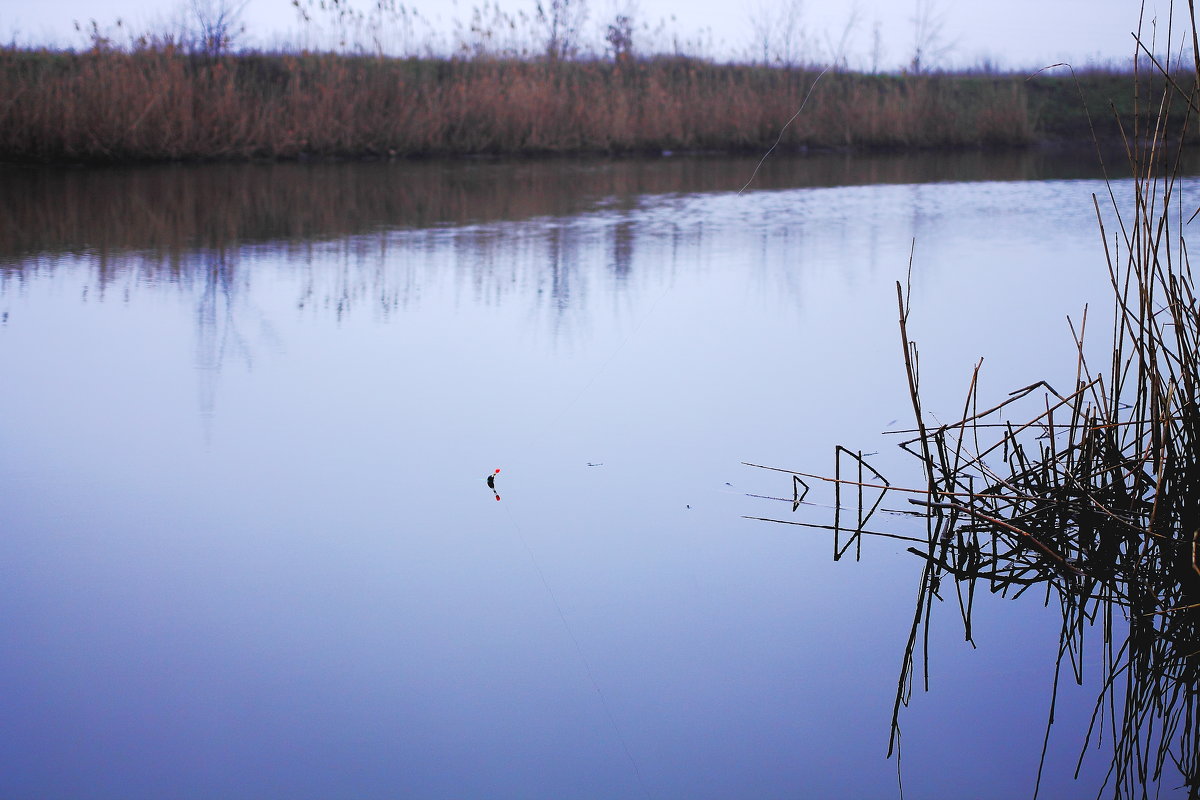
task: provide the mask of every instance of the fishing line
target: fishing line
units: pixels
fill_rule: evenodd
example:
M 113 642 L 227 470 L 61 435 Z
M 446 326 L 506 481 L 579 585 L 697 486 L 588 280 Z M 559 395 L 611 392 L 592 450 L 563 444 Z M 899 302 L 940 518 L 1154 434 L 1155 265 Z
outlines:
M 595 370 L 587 381 L 549 423 L 540 427 L 544 429 L 551 428 L 576 405 L 583 396 L 638 333 L 673 287 L 673 281 L 667 281 L 666 285 L 647 311 L 643 314 L 634 327 L 621 341 L 603 363 Z M 833 66 L 829 66 L 821 71 L 810 86 L 797 110 L 781 128 L 776 140 L 757 163 L 749 179 L 735 194 L 739 197 L 750 187 L 765 162 L 780 145 L 788 127 L 800 116 L 819 83 Z
M 632 768 L 640 789 L 647 798 L 652 798 L 639 765 L 620 727 L 596 676 L 591 663 L 567 617 L 553 588 L 515 517 L 506 505 L 505 513 L 510 525 L 526 554 L 554 608 L 561 623 L 574 648 L 588 680 L 596 694 L 610 726 Z M 595 369 L 587 381 L 547 424 L 540 426 L 544 429 L 553 428 L 580 400 L 644 326 L 674 285 L 669 279 L 664 288 L 633 328 L 619 343 L 599 367 Z M 800 116 L 821 79 L 832 67 L 826 67 L 813 82 L 798 109 L 783 126 L 775 142 L 761 158 L 746 184 L 736 193 L 740 197 L 751 185 L 768 157 L 778 148 L 788 127 Z M 502 500 L 495 483 L 502 469 L 496 468 L 486 478 L 486 485 L 498 501 Z
M 605 695 L 596 678 L 590 662 L 564 612 L 558 598 L 539 563 L 522 530 L 506 505 L 505 511 L 510 524 L 526 553 L 546 592 L 550 598 L 564 629 L 568 635 L 583 666 L 588 679 L 598 698 L 610 725 L 632 767 L 640 788 L 647 798 L 652 798 L 638 764 L 618 724 Z
M 749 187 L 758 173 L 762 165 L 781 142 L 784 134 L 793 121 L 799 117 L 820 80 L 833 66 L 824 68 L 810 87 L 797 111 L 783 126 L 776 141 L 758 162 L 750 178 L 742 188 L 737 192 L 737 196 L 741 196 L 744 191 Z
M 553 606 L 556 613 L 574 648 L 588 681 L 598 697 L 605 716 L 631 767 L 642 794 L 649 800 L 653 797 L 648 788 L 640 767 L 618 723 L 606 696 L 595 675 L 595 671 L 565 613 L 558 597 L 510 508 L 506 504 L 505 514 Z M 579 402 L 640 331 L 673 287 L 673 281 L 667 280 L 665 286 L 648 308 L 602 363 L 594 370 L 586 381 L 549 421 L 537 426 L 543 430 L 554 430 L 560 422 Z M 503 468 L 498 467 L 486 476 L 485 483 L 497 501 L 503 500 L 497 484 Z M 531 441 L 536 437 L 527 437 L 525 441 Z
M 648 788 L 639 764 L 620 727 L 589 659 L 567 617 L 554 589 L 510 508 L 506 505 L 504 510 L 509 523 L 519 541 L 551 602 L 584 670 L 587 679 L 597 696 L 605 716 L 631 767 L 642 794 L 649 800 L 653 797 Z M 549 421 L 537 427 L 553 431 L 562 419 L 575 408 L 582 398 L 637 335 L 673 287 L 673 281 L 667 280 L 665 286 L 648 308 L 602 363 L 594 370 L 586 381 Z M 502 500 L 497 484 L 503 468 L 496 467 L 484 480 L 497 501 Z

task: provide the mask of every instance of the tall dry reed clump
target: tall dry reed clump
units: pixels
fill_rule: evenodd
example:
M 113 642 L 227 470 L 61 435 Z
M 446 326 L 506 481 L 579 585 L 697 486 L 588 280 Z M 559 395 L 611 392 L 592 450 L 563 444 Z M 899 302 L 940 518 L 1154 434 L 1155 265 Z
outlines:
M 921 671 L 914 655 L 927 636 L 933 601 L 949 590 L 955 592 L 968 640 L 972 638 L 971 613 L 978 589 L 1017 596 L 1035 587 L 1057 601 L 1063 621 L 1054 682 L 1055 694 L 1065 665 L 1082 684 L 1086 664 L 1101 671 L 1101 689 L 1085 742 L 1108 742 L 1113 764 L 1106 780 L 1115 798 L 1150 797 L 1183 779 L 1190 798 L 1200 797 L 1200 310 L 1184 231 L 1196 208 L 1182 204 L 1179 161 L 1184 129 L 1200 110 L 1194 85 L 1171 78 L 1156 95 L 1139 95 L 1132 125 L 1124 130 L 1126 153 L 1133 175 L 1131 197 L 1121 197 L 1110 184 L 1108 196 L 1094 198 L 1114 302 L 1110 351 L 1098 368 L 1084 340 L 1087 313 L 1075 333 L 1078 356 L 1072 389 L 1061 393 L 1044 383 L 1023 388 L 987 408 L 976 395 L 978 367 L 956 423 L 931 424 L 922 410 L 916 348 L 906 331 L 910 304 L 897 283 L 901 335 L 916 426 L 902 446 L 920 461 L 926 478 L 922 489 L 896 489 L 855 455 L 856 478 L 838 481 L 834 535 L 858 543 L 886 494 L 906 493 L 927 520 L 927 540 L 910 551 L 925 562 L 895 705 L 892 745 L 898 745 L 899 715 L 919 671 L 928 690 L 928 652 Z M 843 526 L 842 498 L 857 496 L 856 522 Z M 1174 65 L 1156 60 L 1143 47 L 1147 67 L 1167 76 Z M 1098 630 L 1103 646 L 1085 650 L 1085 634 Z M 1187 66 L 1200 78 L 1200 57 Z M 793 510 L 801 503 L 799 472 Z
M 209 57 L 181 53 L 165 47 L 139 50 L 72 53 L 0 50 L 0 160 L 37 162 L 278 158 L 349 156 L 627 152 L 691 149 L 764 150 L 772 144 L 817 77 L 818 71 L 715 64 L 682 57 L 623 62 L 386 59 L 335 55 L 249 54 Z M 1028 143 L 1035 136 L 1023 81 L 1014 77 L 882 76 L 829 73 L 804 114 L 787 132 L 782 146 L 935 147 Z

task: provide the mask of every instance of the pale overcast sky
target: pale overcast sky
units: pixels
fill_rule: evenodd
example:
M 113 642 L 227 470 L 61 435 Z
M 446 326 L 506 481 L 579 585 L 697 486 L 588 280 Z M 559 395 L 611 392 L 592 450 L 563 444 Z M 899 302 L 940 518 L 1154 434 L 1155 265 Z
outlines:
M 942 44 L 954 45 L 941 60 L 944 66 L 973 66 L 985 58 L 1007 68 L 1033 68 L 1064 60 L 1079 64 L 1128 60 L 1134 50 L 1130 34 L 1138 23 L 1139 0 L 918 0 L 932 7 L 942 22 Z M 799 0 L 749 0 L 742 2 L 718 0 L 588 0 L 588 33 L 597 41 L 604 24 L 621 9 L 632 8 L 635 17 L 656 27 L 661 20 L 667 23 L 659 42 L 669 42 L 672 35 L 688 43 L 684 49 L 694 53 L 694 41 L 704 41 L 707 54 L 722 58 L 744 55 L 753 48 L 755 24 Z M 876 52 L 881 67 L 893 68 L 906 64 L 912 55 L 917 0 L 800 0 L 801 22 L 811 50 L 835 51 L 853 11 L 856 24 L 851 28 L 845 48 L 852 66 L 868 66 Z M 4 1 L 0 9 L 0 37 L 21 44 L 54 44 L 79 48 L 86 40 L 74 30 L 73 21 L 111 23 L 119 17 L 139 30 L 163 26 L 194 0 L 37 0 L 33 2 Z M 290 0 L 248 0 L 243 16 L 247 32 L 241 43 L 251 46 L 270 47 L 299 40 L 298 16 Z M 455 19 L 465 20 L 482 0 L 411 0 L 404 5 L 416 9 L 448 37 Z M 1160 41 L 1165 28 L 1166 0 L 1147 0 L 1147 20 L 1160 11 Z M 498 5 L 509 12 L 532 11 L 537 0 L 500 0 Z M 364 10 L 374 7 L 377 0 L 348 0 Z

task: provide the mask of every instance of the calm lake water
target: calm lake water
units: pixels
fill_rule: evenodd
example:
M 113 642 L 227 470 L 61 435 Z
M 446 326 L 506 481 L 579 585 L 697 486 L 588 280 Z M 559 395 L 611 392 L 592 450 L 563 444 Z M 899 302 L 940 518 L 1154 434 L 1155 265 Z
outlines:
M 792 496 L 789 476 L 742 465 L 743 461 L 828 474 L 835 444 L 864 450 L 896 484 L 913 485 L 921 475 L 884 431 L 911 425 L 896 318 L 895 282 L 906 278 L 913 241 L 911 334 L 920 342 L 927 410 L 948 419 L 960 411 L 974 361 L 984 356 L 983 398 L 1045 379 L 1070 385 L 1076 362 L 1067 320 L 1091 301 L 1099 332 L 1108 318 L 1105 260 L 1091 195 L 1108 196 L 1091 154 L 773 158 L 744 193 L 755 159 L 213 166 L 0 172 L 0 685 L 0 796 L 50 798 L 779 798 L 898 798 L 895 760 L 885 759 L 893 697 L 922 564 L 894 540 L 866 540 L 861 559 L 833 562 L 827 534 L 743 517 L 829 522 L 829 491 L 801 510 L 753 495 Z M 1044 732 L 1060 618 L 1037 597 L 977 599 L 973 649 L 948 594 L 929 645 L 931 692 L 917 690 L 902 717 L 905 798 L 1009 798 L 1031 795 Z M 1089 686 L 1062 690 L 1041 796 L 1092 797 L 1108 767 L 1101 749 L 1071 780 L 1100 676 L 1089 671 Z M 899 516 L 880 523 L 902 533 L 912 523 Z

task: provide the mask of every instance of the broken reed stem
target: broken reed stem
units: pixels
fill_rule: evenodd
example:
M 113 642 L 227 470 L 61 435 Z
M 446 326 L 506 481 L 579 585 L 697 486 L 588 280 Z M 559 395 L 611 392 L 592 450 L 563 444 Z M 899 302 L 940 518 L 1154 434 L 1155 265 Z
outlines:
M 858 534 L 888 491 L 900 492 L 925 511 L 927 541 L 909 550 L 925 562 L 894 700 L 889 755 L 899 747 L 899 711 L 909 703 L 918 642 L 922 643 L 927 688 L 930 614 L 944 578 L 954 581 L 966 638 L 972 638 L 971 603 L 976 581 L 985 580 L 990 591 L 1017 596 L 1033 586 L 1044 586 L 1046 602 L 1057 599 L 1063 617 L 1057 665 L 1071 664 L 1077 682 L 1083 682 L 1086 631 L 1099 626 L 1104 676 L 1083 750 L 1097 730 L 1112 752 L 1112 768 L 1107 779 L 1116 798 L 1153 796 L 1146 787 L 1166 778 L 1166 769 L 1175 764 L 1194 798 L 1200 798 L 1200 309 L 1194 292 L 1183 228 L 1180 159 L 1183 131 L 1169 131 L 1174 93 L 1187 100 L 1185 122 L 1200 109 L 1163 60 L 1154 57 L 1139 38 L 1138 49 L 1166 79 L 1161 96 L 1136 98 L 1149 109 L 1145 121 L 1138 112 L 1122 133 L 1133 176 L 1130 208 L 1118 204 L 1116 187 L 1106 179 L 1110 209 L 1092 195 L 1112 296 L 1112 338 L 1108 374 L 1090 369 L 1086 353 L 1087 308 L 1079 331 L 1070 328 L 1077 349 L 1074 390 L 1064 394 L 1042 381 L 1020 389 L 980 412 L 976 364 L 958 422 L 930 426 L 924 417 L 917 348 L 909 332 L 910 299 L 900 281 L 895 284 L 905 371 L 916 427 L 899 446 L 919 462 L 927 480 L 924 489 L 896 487 L 884 480 L 865 479 L 860 455 L 857 480 L 842 480 L 840 461 L 833 479 L 807 473 L 791 473 L 833 483 L 840 501 L 843 484 L 858 488 Z M 1194 3 L 1188 0 L 1192 43 L 1197 43 Z M 867 509 L 863 492 L 879 491 L 879 498 Z M 1193 76 L 1200 85 L 1200 51 Z M 911 278 L 916 242 L 907 262 Z M 834 527 L 845 532 L 838 510 Z
M 987 515 L 970 506 L 954 503 L 944 503 L 940 505 L 958 510 L 971 515 L 981 520 L 1017 534 L 1036 548 L 1044 555 L 1048 557 L 1060 567 L 1077 575 L 1085 575 L 1083 571 L 1068 564 L 1064 558 L 1029 532 L 1001 519 Z M 908 502 L 933 508 L 934 503 L 924 503 L 915 499 Z

